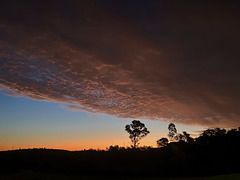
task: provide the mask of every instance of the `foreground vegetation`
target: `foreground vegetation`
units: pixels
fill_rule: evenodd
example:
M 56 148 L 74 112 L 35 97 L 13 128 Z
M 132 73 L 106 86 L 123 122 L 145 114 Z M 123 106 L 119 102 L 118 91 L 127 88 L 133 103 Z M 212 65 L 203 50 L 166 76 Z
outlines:
M 93 176 L 95 175 L 82 177 L 77 176 L 65 175 L 48 174 L 44 174 L 29 172 L 20 172 L 22 173 L 8 174 L 0 174 L 0 179 L 9 180 L 55 180 L 77 180 L 81 179 L 82 180 L 86 180 L 99 179 L 99 177 Z M 240 178 L 240 174 L 231 174 L 227 175 L 223 175 L 204 177 L 196 177 L 180 178 L 154 177 L 140 178 L 142 177 L 114 177 L 115 180 L 161 180 L 239 180 Z M 111 177 L 104 177 L 102 179 L 108 180 L 110 179 L 114 179 Z
M 37 179 L 59 179 L 64 178 L 68 179 L 75 178 L 90 179 L 96 177 L 120 179 L 124 179 L 128 178 L 133 179 L 147 179 L 152 178 L 158 179 L 185 178 L 192 179 L 192 177 L 199 177 L 199 180 L 203 177 L 212 176 L 208 178 L 214 179 L 213 175 L 236 174 L 234 175 L 228 175 L 227 179 L 239 178 L 240 168 L 240 157 L 239 153 L 240 147 L 240 129 L 233 129 L 228 131 L 218 128 L 205 130 L 198 138 L 193 139 L 186 133 L 179 135 L 176 130 L 175 125 L 171 124 L 169 133 L 170 143 L 166 140 L 162 141 L 158 140 L 159 148 L 143 147 L 137 148 L 134 140 L 132 148 L 127 148 L 115 146 L 110 146 L 108 150 L 104 151 L 89 150 L 81 151 L 71 151 L 47 149 L 33 149 L 17 150 L 0 152 L 0 179 L 14 179 L 15 176 L 19 176 L 19 179 L 29 176 L 27 179 L 34 179 L 30 176 L 37 176 Z

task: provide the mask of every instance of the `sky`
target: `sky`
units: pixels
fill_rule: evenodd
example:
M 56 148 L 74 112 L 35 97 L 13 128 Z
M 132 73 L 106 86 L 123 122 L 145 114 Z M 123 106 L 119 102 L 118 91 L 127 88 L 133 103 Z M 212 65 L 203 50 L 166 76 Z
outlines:
M 240 28 L 240 22 L 239 1 L 230 0 L 198 0 L 194 1 L 186 0 L 180 1 L 128 0 L 69 1 L 65 0 L 35 1 L 2 0 L 0 4 L 0 136 L 2 150 L 17 148 L 40 147 L 68 149 L 72 150 L 88 148 L 104 148 L 110 145 L 130 146 L 130 141 L 123 127 L 134 119 L 139 119 L 149 128 L 150 134 L 141 141 L 141 145 L 150 145 L 155 146 L 156 140 L 162 136 L 166 136 L 168 123 L 172 122 L 176 124 L 180 131 L 185 130 L 193 134 L 209 127 L 238 127 L 240 116 L 240 56 L 239 52 Z

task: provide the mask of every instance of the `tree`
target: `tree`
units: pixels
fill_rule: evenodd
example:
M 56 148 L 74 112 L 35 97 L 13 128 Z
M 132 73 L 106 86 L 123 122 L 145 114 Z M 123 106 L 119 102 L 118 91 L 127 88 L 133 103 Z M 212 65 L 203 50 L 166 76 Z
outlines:
M 179 133 L 174 136 L 174 139 L 179 142 L 193 143 L 194 141 L 194 140 L 191 136 L 190 138 L 190 134 L 185 131 L 183 131 L 183 134 Z
M 209 129 L 205 130 L 202 134 L 202 136 L 220 136 L 226 134 L 226 130 L 224 129 L 219 128 L 215 128 L 213 129 Z
M 174 138 L 176 141 L 181 142 L 185 142 L 185 136 L 183 134 L 179 133 L 175 135 Z
M 113 146 L 111 145 L 108 149 L 108 151 L 119 151 L 120 149 L 121 148 L 117 145 Z
M 226 134 L 226 130 L 225 129 L 217 128 L 211 128 L 213 129 L 208 129 L 202 132 L 200 136 L 196 139 L 197 142 L 203 144 L 209 144 L 213 142 L 216 142 L 216 138 L 218 138 L 218 139 L 222 137 Z
M 193 143 L 194 141 L 194 140 L 191 136 L 190 138 L 190 134 L 189 134 L 185 131 L 183 131 L 183 134 L 179 133 L 177 133 L 177 130 L 175 124 L 171 123 L 170 123 L 168 127 L 169 132 L 168 135 L 170 137 L 171 141 L 185 142 L 189 143 Z
M 186 142 L 189 143 L 193 143 L 194 141 L 194 140 L 191 136 L 190 138 L 190 134 L 185 131 L 183 131 L 183 135 L 184 137 Z
M 158 140 L 157 141 L 157 146 L 160 147 L 164 147 L 168 145 L 168 139 L 163 137 L 164 138 L 162 138 Z
M 177 130 L 175 126 L 175 125 L 176 124 L 170 123 L 168 127 L 169 132 L 168 135 L 172 140 L 177 133 Z
M 132 124 L 128 125 L 125 126 L 125 131 L 126 131 L 130 134 L 129 137 L 131 140 L 133 144 L 133 147 L 136 148 L 136 147 L 139 143 L 138 142 L 148 134 L 150 133 L 145 126 L 145 124 L 140 122 L 141 121 L 135 120 L 134 121 L 133 119 Z

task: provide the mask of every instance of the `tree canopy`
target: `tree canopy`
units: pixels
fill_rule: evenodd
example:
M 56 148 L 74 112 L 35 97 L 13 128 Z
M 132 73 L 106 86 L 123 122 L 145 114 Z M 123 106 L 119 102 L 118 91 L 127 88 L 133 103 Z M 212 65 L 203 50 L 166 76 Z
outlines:
M 177 130 L 175 126 L 175 125 L 176 124 L 170 123 L 168 127 L 169 132 L 168 135 L 172 140 L 177 133 Z
M 168 145 L 168 139 L 164 137 L 158 140 L 157 141 L 157 146 L 160 147 L 164 147 Z
M 145 126 L 145 124 L 140 122 L 139 120 L 133 120 L 131 124 L 130 125 L 126 125 L 125 127 L 125 131 L 126 131 L 130 134 L 129 137 L 131 140 L 133 144 L 133 147 L 136 148 L 139 143 L 138 142 L 148 134 L 150 133 Z

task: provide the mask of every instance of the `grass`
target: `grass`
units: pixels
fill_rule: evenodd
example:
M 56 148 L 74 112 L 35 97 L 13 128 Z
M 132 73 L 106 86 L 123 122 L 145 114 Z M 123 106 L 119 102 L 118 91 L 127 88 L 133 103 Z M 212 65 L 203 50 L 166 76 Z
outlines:
M 219 175 L 217 176 L 202 177 L 182 178 L 146 178 L 148 177 L 143 178 L 135 177 L 137 178 L 116 177 L 118 178 L 112 177 L 98 177 L 93 175 L 93 176 L 84 177 L 74 176 L 68 176 L 52 174 L 44 174 L 34 173 L 30 171 L 26 171 L 24 172 L 13 174 L 0 174 L 0 179 L 9 180 L 92 180 L 103 179 L 108 180 L 112 179 L 121 180 L 165 180 L 227 180 L 239 180 L 240 178 L 240 174 Z

